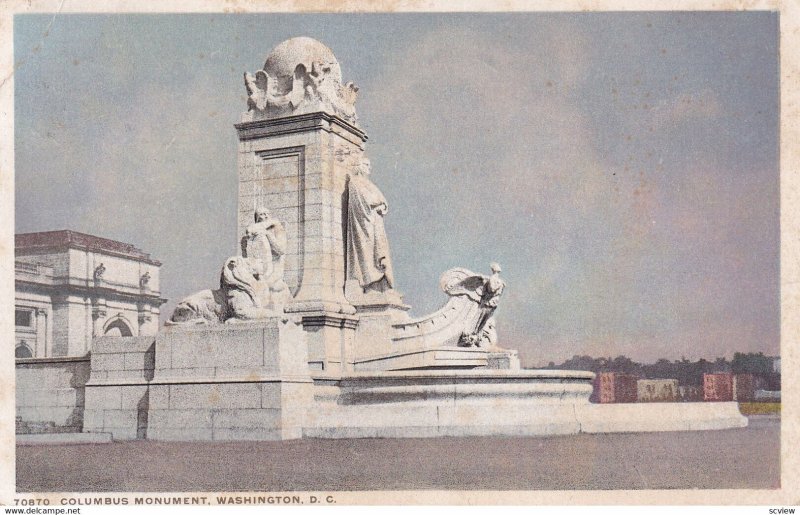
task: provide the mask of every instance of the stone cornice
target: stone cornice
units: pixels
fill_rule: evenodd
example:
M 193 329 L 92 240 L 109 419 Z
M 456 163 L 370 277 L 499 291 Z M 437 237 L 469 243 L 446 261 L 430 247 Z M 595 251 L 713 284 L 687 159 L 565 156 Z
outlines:
M 15 281 L 16 289 L 22 286 L 29 286 L 47 294 L 65 296 L 73 295 L 93 297 L 100 297 L 109 299 L 122 300 L 133 302 L 144 302 L 160 306 L 167 302 L 168 299 L 160 297 L 159 293 L 137 293 L 120 291 L 107 288 L 65 283 L 45 284 L 39 282 L 26 280 L 17 278 Z
M 302 323 L 304 327 L 329 327 L 350 329 L 354 329 L 358 324 L 359 318 L 347 314 L 327 313 L 319 313 L 315 314 L 302 315 Z
M 77 363 L 84 362 L 90 362 L 91 354 L 87 354 L 83 356 L 48 357 L 16 358 L 15 361 L 17 366 L 24 365 L 31 365 L 33 366 L 41 364 Z
M 340 133 L 343 129 L 348 134 L 356 137 L 357 141 L 352 142 L 360 145 L 367 141 L 368 137 L 362 130 L 335 115 L 319 112 L 246 122 L 242 122 L 234 125 L 237 130 L 240 141 L 245 141 L 259 138 L 312 131 L 321 130 L 333 133 Z
M 149 264 L 158 267 L 163 264 L 159 261 L 151 258 L 150 254 L 142 251 L 131 244 L 69 230 L 59 230 L 43 232 L 15 234 L 15 252 L 17 256 L 21 256 L 43 254 L 73 249 L 109 255 Z

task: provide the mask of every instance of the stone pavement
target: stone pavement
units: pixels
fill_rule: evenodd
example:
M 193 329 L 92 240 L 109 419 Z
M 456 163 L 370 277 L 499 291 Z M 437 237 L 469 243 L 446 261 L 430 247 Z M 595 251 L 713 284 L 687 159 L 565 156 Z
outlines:
M 535 490 L 572 489 L 775 488 L 779 487 L 780 418 L 752 417 L 748 428 L 711 431 L 656 433 L 626 433 L 517 438 L 491 437 L 411 439 L 296 440 L 279 442 L 171 442 L 133 441 L 101 445 L 17 446 L 17 489 L 21 492 L 52 491 L 302 491 L 439 489 L 450 490 Z

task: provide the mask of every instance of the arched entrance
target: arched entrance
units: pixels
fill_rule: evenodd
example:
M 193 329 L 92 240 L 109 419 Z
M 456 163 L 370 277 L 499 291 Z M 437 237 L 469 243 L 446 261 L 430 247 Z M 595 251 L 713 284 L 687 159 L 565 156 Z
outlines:
M 23 341 L 15 347 L 15 358 L 33 358 L 33 353 L 29 346 Z
M 133 336 L 132 332 L 129 326 L 123 318 L 116 318 L 106 325 L 104 332 L 104 336 L 128 337 Z

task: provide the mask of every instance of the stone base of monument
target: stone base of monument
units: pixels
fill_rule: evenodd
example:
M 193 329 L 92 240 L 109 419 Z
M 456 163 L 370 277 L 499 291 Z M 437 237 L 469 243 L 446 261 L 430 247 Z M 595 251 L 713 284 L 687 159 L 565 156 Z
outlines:
M 85 432 L 108 432 L 117 440 L 143 438 L 157 440 L 281 440 L 301 437 L 306 412 L 313 401 L 313 382 L 309 375 L 308 359 L 303 328 L 285 317 L 276 317 L 253 323 L 239 323 L 211 326 L 169 328 L 151 338 L 101 338 L 96 340 L 92 358 L 92 374 L 86 388 Z M 146 363 L 146 352 L 152 353 L 151 361 Z
M 587 403 L 592 390 L 591 382 L 594 375 L 590 372 L 560 371 L 471 370 L 467 371 L 439 371 L 358 373 L 339 378 L 315 377 L 315 410 L 309 417 L 303 436 L 325 438 L 474 436 L 493 435 L 542 435 L 579 433 L 580 426 L 575 417 L 576 404 Z
M 187 441 L 280 440 L 306 437 L 329 438 L 469 436 L 496 435 L 521 436 L 613 432 L 701 430 L 744 427 L 748 420 L 739 414 L 736 403 L 686 403 L 590 404 L 592 372 L 553 370 L 466 369 L 350 372 L 343 375 L 311 375 L 303 326 L 283 316 L 255 322 L 165 329 L 155 337 L 97 338 L 91 358 L 91 377 L 86 386 L 84 433 L 110 433 L 115 440 L 142 439 Z M 453 348 L 467 356 L 477 349 Z
M 745 427 L 748 420 L 740 414 L 736 403 L 689 403 L 589 404 L 593 373 L 576 371 L 536 370 L 514 371 L 502 370 L 387 372 L 379 374 L 360 373 L 337 379 L 315 378 L 315 409 L 303 431 L 304 436 L 322 438 L 381 438 L 458 436 L 533 436 L 586 433 L 672 431 L 718 429 Z

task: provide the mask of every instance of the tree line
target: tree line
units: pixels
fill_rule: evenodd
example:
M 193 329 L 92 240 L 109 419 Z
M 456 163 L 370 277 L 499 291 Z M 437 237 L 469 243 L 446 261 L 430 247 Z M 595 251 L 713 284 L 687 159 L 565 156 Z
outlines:
M 618 372 L 630 374 L 646 379 L 677 379 L 680 386 L 703 386 L 703 374 L 717 373 L 751 374 L 761 378 L 765 389 L 780 390 L 780 374 L 773 370 L 773 358 L 766 356 L 762 353 L 736 353 L 731 361 L 723 357 L 710 361 L 702 358 L 696 361 L 691 361 L 685 358 L 672 361 L 662 358 L 651 364 L 643 364 L 621 355 L 614 358 L 608 357 L 595 358 L 587 355 L 580 356 L 576 355 L 560 364 L 550 362 L 545 369 L 578 370 L 588 370 L 596 373 L 603 372 Z

